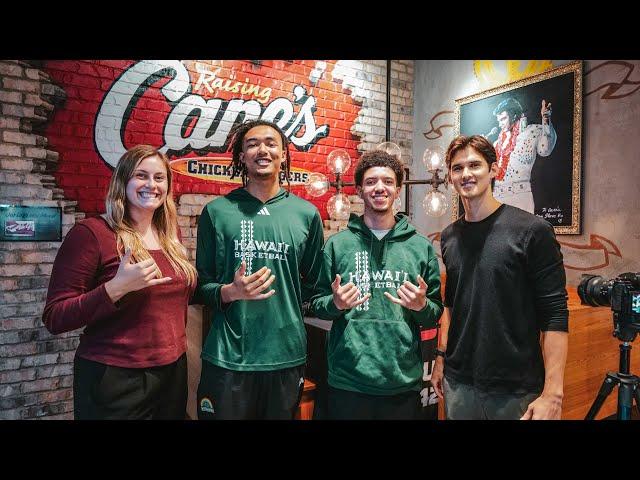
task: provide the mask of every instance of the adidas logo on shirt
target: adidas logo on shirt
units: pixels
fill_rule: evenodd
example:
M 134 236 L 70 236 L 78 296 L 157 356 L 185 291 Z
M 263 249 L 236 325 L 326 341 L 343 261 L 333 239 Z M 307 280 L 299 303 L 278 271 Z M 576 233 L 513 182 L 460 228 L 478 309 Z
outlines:
M 265 207 L 263 207 L 258 213 L 258 215 L 270 215 L 270 214 L 267 208 Z

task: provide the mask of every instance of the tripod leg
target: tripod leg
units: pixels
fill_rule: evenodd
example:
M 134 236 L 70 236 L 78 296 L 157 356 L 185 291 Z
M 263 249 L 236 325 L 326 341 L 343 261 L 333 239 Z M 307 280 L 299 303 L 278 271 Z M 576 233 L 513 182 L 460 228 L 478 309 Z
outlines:
M 612 391 L 616 383 L 613 378 L 608 375 L 603 382 L 599 391 L 592 405 L 585 418 L 585 420 L 593 420 L 599 411 L 607 397 Z
M 636 407 L 638 411 L 639 416 L 640 414 L 640 392 L 638 389 L 638 385 L 636 385 L 633 391 L 633 395 L 635 399 L 636 403 Z
M 633 400 L 634 386 L 630 383 L 622 381 L 619 386 L 618 397 L 618 405 L 617 420 L 631 420 L 631 412 L 633 405 Z

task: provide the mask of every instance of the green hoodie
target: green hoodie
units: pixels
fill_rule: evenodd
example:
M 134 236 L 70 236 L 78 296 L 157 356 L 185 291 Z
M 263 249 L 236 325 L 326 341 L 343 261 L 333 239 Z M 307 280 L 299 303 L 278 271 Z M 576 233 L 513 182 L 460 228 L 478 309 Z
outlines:
M 347 229 L 330 237 L 323 249 L 323 266 L 317 287 L 317 292 L 312 299 L 312 309 L 318 317 L 334 321 L 329 335 L 327 349 L 328 371 L 328 383 L 335 388 L 375 395 L 393 395 L 422 388 L 423 364 L 420 352 L 420 327 L 433 328 L 443 312 L 441 297 L 439 265 L 432 245 L 425 237 L 419 234 L 404 215 L 396 215 L 396 225 L 380 241 L 364 223 L 363 218 L 352 214 Z M 382 293 L 387 292 L 398 298 L 397 290 L 405 279 L 418 285 L 417 275 L 422 276 L 427 285 L 427 304 L 422 311 L 416 312 L 389 301 Z M 338 310 L 333 302 L 331 285 L 337 273 L 341 276 L 341 286 L 351 281 L 358 286 L 362 294 L 371 293 L 371 299 L 357 307 L 346 311 Z
M 321 266 L 321 249 L 323 241 L 322 223 L 319 213 L 314 205 L 281 188 L 278 194 L 264 203 L 253 196 L 242 187 L 207 204 L 203 210 L 198 226 L 196 265 L 199 276 L 196 298 L 213 309 L 211 327 L 202 351 L 202 358 L 220 367 L 240 371 L 272 371 L 304 364 L 306 360 L 306 335 L 302 315 L 302 302 L 308 300 Z M 265 300 L 240 300 L 222 306 L 220 292 L 222 286 L 231 282 L 243 259 L 247 262 L 247 276 L 266 266 L 271 269 L 276 278 L 271 287 L 276 293 Z

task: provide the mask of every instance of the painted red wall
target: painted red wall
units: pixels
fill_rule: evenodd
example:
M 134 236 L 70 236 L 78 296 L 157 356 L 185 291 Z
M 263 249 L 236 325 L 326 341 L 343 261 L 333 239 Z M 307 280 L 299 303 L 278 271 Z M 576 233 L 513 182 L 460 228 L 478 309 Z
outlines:
M 181 62 L 188 72 L 190 81 L 189 89 L 182 98 L 191 95 L 200 96 L 203 100 L 222 99 L 263 100 L 262 111 L 278 97 L 286 97 L 293 106 L 293 121 L 302 107 L 302 103 L 295 103 L 294 87 L 301 86 L 315 99 L 315 127 L 328 126 L 328 136 L 320 138 L 307 149 L 290 145 L 292 166 L 311 171 L 327 173 L 326 154 L 337 148 L 348 150 L 353 164 L 344 180 L 351 181 L 360 138 L 350 132 L 361 107 L 352 99 L 350 90 L 343 88 L 341 81 L 334 81 L 331 74 L 336 61 L 326 60 L 326 72 L 314 84 L 310 78 L 317 62 L 313 60 L 285 61 L 200 60 Z M 65 104 L 56 110 L 46 132 L 50 148 L 60 153 L 59 167 L 55 175 L 58 185 L 64 190 L 65 198 L 79 201 L 79 209 L 92 216 L 104 211 L 104 198 L 112 170 L 96 144 L 96 122 L 102 103 L 124 73 L 140 67 L 140 62 L 131 60 L 74 60 L 70 61 L 47 61 L 44 68 L 67 95 Z M 171 74 L 156 77 L 149 87 L 133 96 L 134 105 L 120 131 L 115 124 L 110 135 L 120 136 L 125 149 L 140 143 L 146 143 L 158 147 L 165 144 L 163 134 L 170 113 L 177 102 L 171 103 L 160 90 L 172 80 Z M 176 198 L 185 193 L 225 194 L 239 185 L 232 183 L 199 179 L 179 173 L 174 175 Z M 230 158 L 230 152 L 220 152 L 221 147 L 209 147 L 196 151 L 189 147 L 179 152 L 168 152 L 170 159 L 201 156 Z M 236 93 L 214 88 L 216 79 L 230 87 L 239 82 L 249 87 L 253 86 L 256 93 L 271 88 L 269 99 L 264 96 Z M 308 197 L 303 186 L 295 186 L 292 191 L 316 204 L 326 219 L 325 205 L 332 192 L 318 198 Z M 118 113 L 101 117 L 102 126 L 118 120 Z M 187 138 L 192 134 L 196 119 L 187 124 L 183 135 Z M 211 128 L 217 128 L 223 108 L 221 106 Z M 301 137 L 306 130 L 304 125 L 300 130 L 293 132 L 293 136 Z M 132 82 L 144 80 L 143 76 L 132 75 Z M 113 105 L 114 111 L 123 106 Z

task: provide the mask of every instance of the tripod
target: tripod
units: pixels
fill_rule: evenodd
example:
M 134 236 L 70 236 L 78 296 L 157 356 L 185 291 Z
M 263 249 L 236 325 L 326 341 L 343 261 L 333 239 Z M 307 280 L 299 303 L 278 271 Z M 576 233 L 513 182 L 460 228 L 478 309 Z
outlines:
M 597 395 L 597 396 L 584 420 L 593 420 L 602 406 L 604 402 L 615 386 L 618 385 L 618 393 L 617 416 L 617 420 L 630 420 L 634 397 L 636 402 L 636 407 L 640 414 L 640 392 L 638 389 L 640 382 L 640 377 L 630 374 L 629 370 L 630 362 L 630 351 L 632 347 L 629 341 L 624 341 L 620 346 L 620 357 L 619 366 L 620 370 L 618 373 L 608 372 Z

